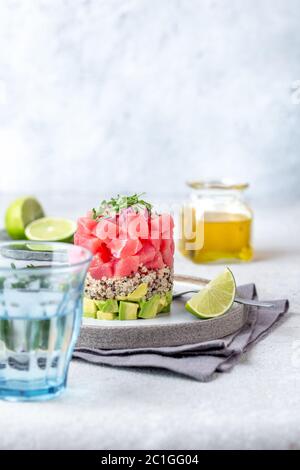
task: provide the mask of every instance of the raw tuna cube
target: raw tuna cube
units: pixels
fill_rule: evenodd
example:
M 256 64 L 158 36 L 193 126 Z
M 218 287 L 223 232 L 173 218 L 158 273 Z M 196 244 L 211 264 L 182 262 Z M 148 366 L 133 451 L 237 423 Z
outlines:
M 140 257 L 140 263 L 145 264 L 153 260 L 156 254 L 156 251 L 154 247 L 149 241 L 145 241 L 142 248 L 138 253 L 139 259 Z
M 113 265 L 112 261 L 107 263 L 103 263 L 93 267 L 90 267 L 89 272 L 91 276 L 95 279 L 99 280 L 105 277 L 109 278 L 113 276 Z
M 98 223 L 95 229 L 95 235 L 101 240 L 107 242 L 118 237 L 118 227 L 116 218 L 101 218 L 98 222 Z
M 82 235 L 78 232 L 77 231 L 74 235 L 74 244 L 82 246 L 88 249 L 94 254 L 99 250 L 102 245 L 102 241 L 95 237 L 91 236 Z
M 97 225 L 97 221 L 87 217 L 82 217 L 80 218 L 79 218 L 77 223 L 78 225 L 77 231 L 82 234 L 89 235 L 90 235 L 94 232 L 93 231 Z
M 135 255 L 142 247 L 142 245 L 139 239 L 125 239 L 127 240 L 119 239 L 112 239 L 107 245 L 107 246 L 111 251 L 112 255 L 117 258 L 124 258 L 126 257 Z
M 153 260 L 145 264 L 148 269 L 162 269 L 160 268 L 164 267 L 164 262 L 161 253 L 156 253 L 156 254 Z
M 128 276 L 134 273 L 138 270 L 139 264 L 140 263 L 139 256 L 135 255 L 137 256 L 130 256 L 126 258 L 123 258 L 117 261 L 116 262 L 114 268 L 114 275 L 119 277 Z

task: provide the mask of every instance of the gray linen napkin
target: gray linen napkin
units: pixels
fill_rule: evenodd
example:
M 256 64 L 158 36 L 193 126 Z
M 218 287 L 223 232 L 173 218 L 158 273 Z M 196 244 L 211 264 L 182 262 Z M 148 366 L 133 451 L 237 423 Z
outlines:
M 247 323 L 239 331 L 222 339 L 193 344 L 168 347 L 108 350 L 84 348 L 75 348 L 73 358 L 82 360 L 90 363 L 120 367 L 134 367 L 166 369 L 175 373 L 201 381 L 207 381 L 213 378 L 216 372 L 220 373 L 230 370 L 250 347 L 269 333 L 283 315 L 287 313 L 289 306 L 288 300 L 272 300 L 273 308 L 250 307 Z M 248 299 L 257 298 L 256 288 L 254 284 L 247 284 L 238 288 L 238 296 Z

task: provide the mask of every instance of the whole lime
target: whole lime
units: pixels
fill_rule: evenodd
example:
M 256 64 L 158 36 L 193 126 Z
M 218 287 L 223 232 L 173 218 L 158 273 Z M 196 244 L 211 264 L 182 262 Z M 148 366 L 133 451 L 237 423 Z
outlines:
M 44 216 L 44 212 L 41 205 L 36 198 L 32 197 L 23 197 L 15 200 L 10 204 L 6 211 L 5 218 L 5 228 L 11 238 L 16 239 L 25 239 L 25 229 L 28 224 L 35 220 L 40 218 Z

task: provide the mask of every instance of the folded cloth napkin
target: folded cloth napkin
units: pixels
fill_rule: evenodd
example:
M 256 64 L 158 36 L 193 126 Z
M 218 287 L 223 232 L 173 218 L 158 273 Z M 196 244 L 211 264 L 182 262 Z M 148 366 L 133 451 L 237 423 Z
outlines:
M 269 333 L 283 315 L 287 313 L 289 306 L 288 300 L 272 300 L 273 307 L 269 308 L 257 307 L 249 307 L 249 312 L 246 324 L 237 332 L 222 339 L 192 344 L 168 347 L 107 350 L 84 348 L 75 348 L 73 358 L 80 359 L 89 363 L 122 367 L 133 367 L 165 369 L 200 381 L 207 381 L 213 378 L 217 372 L 221 373 L 230 370 L 250 347 Z M 258 299 L 255 284 L 247 284 L 238 288 L 238 296 L 247 299 Z

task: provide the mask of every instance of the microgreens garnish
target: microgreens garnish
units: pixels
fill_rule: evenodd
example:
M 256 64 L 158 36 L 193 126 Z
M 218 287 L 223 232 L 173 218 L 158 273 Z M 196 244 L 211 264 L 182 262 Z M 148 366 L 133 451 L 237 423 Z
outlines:
M 123 196 L 119 195 L 115 198 L 111 198 L 110 200 L 103 200 L 100 205 L 97 211 L 94 207 L 92 210 L 93 219 L 97 219 L 97 217 L 104 216 L 108 216 L 112 213 L 118 214 L 123 209 L 131 207 L 137 212 L 147 208 L 148 213 L 152 211 L 152 205 L 141 198 L 144 193 L 139 194 L 134 194 L 131 196 Z

